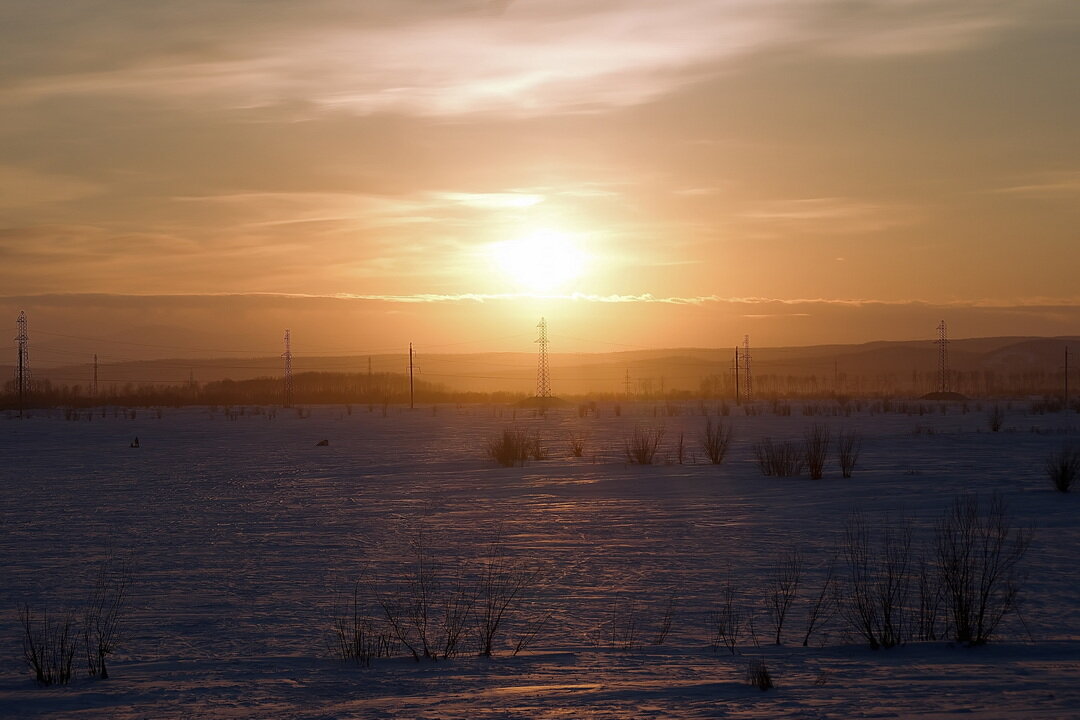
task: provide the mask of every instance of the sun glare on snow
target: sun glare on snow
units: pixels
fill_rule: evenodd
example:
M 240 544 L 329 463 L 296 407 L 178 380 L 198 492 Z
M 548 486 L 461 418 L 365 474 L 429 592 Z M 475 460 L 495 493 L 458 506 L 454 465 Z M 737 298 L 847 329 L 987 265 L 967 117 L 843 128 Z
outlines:
M 495 244 L 490 249 L 491 256 L 498 268 L 525 292 L 544 292 L 560 289 L 569 282 L 580 277 L 585 272 L 586 256 L 571 236 L 554 230 L 537 230 L 525 236 Z

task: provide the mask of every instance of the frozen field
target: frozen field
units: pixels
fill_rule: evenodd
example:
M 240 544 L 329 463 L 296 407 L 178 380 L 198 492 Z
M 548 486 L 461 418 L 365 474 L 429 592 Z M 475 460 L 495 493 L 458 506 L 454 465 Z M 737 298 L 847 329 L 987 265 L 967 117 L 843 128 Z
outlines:
M 696 404 L 669 418 L 654 417 L 654 406 L 600 406 L 598 417 L 579 417 L 575 407 L 546 414 L 488 406 L 400 408 L 322 406 L 269 414 L 249 408 L 232 419 L 206 408 L 170 409 L 66 420 L 60 411 L 0 423 L 0 716 L 106 718 L 496 718 L 895 717 L 1080 718 L 1080 492 L 1054 493 L 1042 470 L 1045 456 L 1065 443 L 1080 445 L 1080 414 L 1029 415 L 1026 401 L 1009 409 L 1001 432 L 990 433 L 985 411 L 916 414 L 856 412 L 849 416 L 804 417 L 796 404 L 791 416 L 730 414 L 734 445 L 722 466 L 706 465 L 697 437 L 706 422 Z M 1022 621 L 1010 616 L 993 643 L 976 649 L 925 641 L 873 652 L 835 616 L 802 647 L 807 609 L 853 509 L 877 525 L 885 515 L 912 518 L 919 546 L 957 494 L 1001 492 L 1017 525 L 1037 528 L 1026 558 Z M 545 568 L 491 658 L 477 658 L 471 644 L 451 660 L 415 662 L 403 654 L 362 667 L 335 659 L 328 648 L 333 622 L 358 577 L 387 584 L 407 569 L 418 527 L 444 572 L 468 575 L 497 536 L 512 560 Z M 18 606 L 77 607 L 91 585 L 95 563 L 108 555 L 132 560 L 132 591 L 109 681 L 88 678 L 77 656 L 78 678 L 65 687 L 38 688 L 22 663 Z M 761 437 L 798 440 L 813 422 L 861 432 L 864 446 L 852 479 L 841 478 L 832 453 L 823 479 L 762 477 L 750 448 Z M 765 589 L 778 564 L 797 546 L 807 566 L 779 648 L 764 612 Z M 544 437 L 547 459 L 500 469 L 483 453 L 486 440 L 513 422 Z M 741 637 L 737 654 L 710 649 L 708 619 L 729 583 L 755 626 Z M 636 426 L 662 423 L 667 427 L 661 463 L 648 467 L 626 465 L 622 444 Z M 746 662 L 764 658 L 777 687 L 764 693 L 745 684 Z M 527 622 L 551 615 L 527 649 L 513 657 L 511 644 Z M 663 645 L 651 645 L 670 598 L 675 598 L 671 633 Z M 571 432 L 585 437 L 585 457 L 571 458 L 566 438 Z M 684 465 L 676 462 L 679 433 L 685 437 Z

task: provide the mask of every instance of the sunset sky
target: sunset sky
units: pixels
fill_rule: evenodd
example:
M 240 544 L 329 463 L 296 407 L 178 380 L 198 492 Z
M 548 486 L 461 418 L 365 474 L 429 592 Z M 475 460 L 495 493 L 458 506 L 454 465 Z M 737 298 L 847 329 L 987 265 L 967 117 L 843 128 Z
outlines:
M 25 308 L 40 341 L 62 348 L 64 336 L 197 348 L 277 351 L 285 326 L 312 351 L 364 351 L 414 341 L 447 350 L 525 350 L 538 315 L 547 315 L 559 350 L 732 345 L 746 333 L 770 345 L 928 338 L 941 318 L 959 335 L 1080 334 L 1080 8 L 1076 0 L 682 0 L 673 3 L 638 0 L 186 0 L 4 0 L 0 9 L 0 310 L 11 322 Z

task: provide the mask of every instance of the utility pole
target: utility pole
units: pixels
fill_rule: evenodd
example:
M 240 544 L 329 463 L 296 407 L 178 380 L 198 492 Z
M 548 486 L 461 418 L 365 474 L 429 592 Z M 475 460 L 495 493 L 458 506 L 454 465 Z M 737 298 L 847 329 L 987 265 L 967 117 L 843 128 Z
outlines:
M 624 389 L 625 395 L 627 400 L 629 400 L 631 393 L 631 379 L 628 367 L 625 372 L 624 381 Z
M 293 381 L 292 366 L 291 337 L 290 330 L 286 329 L 284 335 L 284 345 L 285 351 L 282 355 L 284 362 L 284 381 L 283 404 L 283 408 L 291 408 L 293 400 Z
M 97 397 L 99 388 L 98 383 L 99 378 L 98 373 L 99 368 L 98 361 L 98 356 L 95 352 L 93 356 L 93 376 L 92 393 L 95 398 Z
M 408 364 L 409 378 L 410 404 L 410 410 L 414 410 L 414 356 L 413 345 L 410 341 L 409 348 L 409 366 Z
M 20 311 L 17 321 L 17 333 L 18 355 L 16 373 L 16 380 L 19 408 L 19 417 L 23 418 L 29 393 L 30 371 L 28 356 L 28 343 L 27 320 L 25 311 Z
M 1069 404 L 1069 350 L 1068 346 L 1065 346 L 1064 351 L 1064 408 L 1067 413 Z

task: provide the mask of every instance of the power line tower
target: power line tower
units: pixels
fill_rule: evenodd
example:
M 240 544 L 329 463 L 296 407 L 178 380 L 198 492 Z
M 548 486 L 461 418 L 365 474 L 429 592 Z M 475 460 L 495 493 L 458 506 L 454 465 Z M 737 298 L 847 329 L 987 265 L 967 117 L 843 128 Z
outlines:
M 625 372 L 624 381 L 624 391 L 626 399 L 629 400 L 631 396 L 631 378 L 630 373 L 628 367 Z
M 736 345 L 734 349 L 734 355 L 732 365 L 732 370 L 734 377 L 735 398 L 736 406 L 741 406 L 740 369 L 739 347 Z
M 947 347 L 949 343 L 947 335 L 947 327 L 946 323 L 943 319 L 937 327 L 938 333 L 938 339 L 934 342 L 939 346 L 938 379 L 938 384 L 939 392 L 945 393 L 949 391 L 948 354 Z
M 552 397 L 550 382 L 550 378 L 548 356 L 548 346 L 547 327 L 546 320 L 542 317 L 537 326 L 539 330 L 539 337 L 535 342 L 539 344 L 539 352 L 536 391 L 536 397 L 541 398 L 548 398 Z
M 291 335 L 290 330 L 286 329 L 284 335 L 284 346 L 285 350 L 281 357 L 284 359 L 284 377 L 283 408 L 291 408 L 293 401 L 293 382 L 292 363 L 293 355 L 291 351 Z
M 18 347 L 18 354 L 16 370 L 16 389 L 18 397 L 20 417 L 23 417 L 30 390 L 30 369 L 28 357 L 28 342 L 27 320 L 25 311 L 20 311 L 17 321 L 17 335 L 16 340 Z
M 414 354 L 413 345 L 410 341 L 409 348 L 409 360 L 408 369 L 409 381 L 410 403 L 410 410 L 414 410 Z
M 741 360 L 742 361 L 744 397 L 747 403 L 751 403 L 753 399 L 752 376 L 752 371 L 750 345 L 749 335 L 744 335 L 744 341 Z

